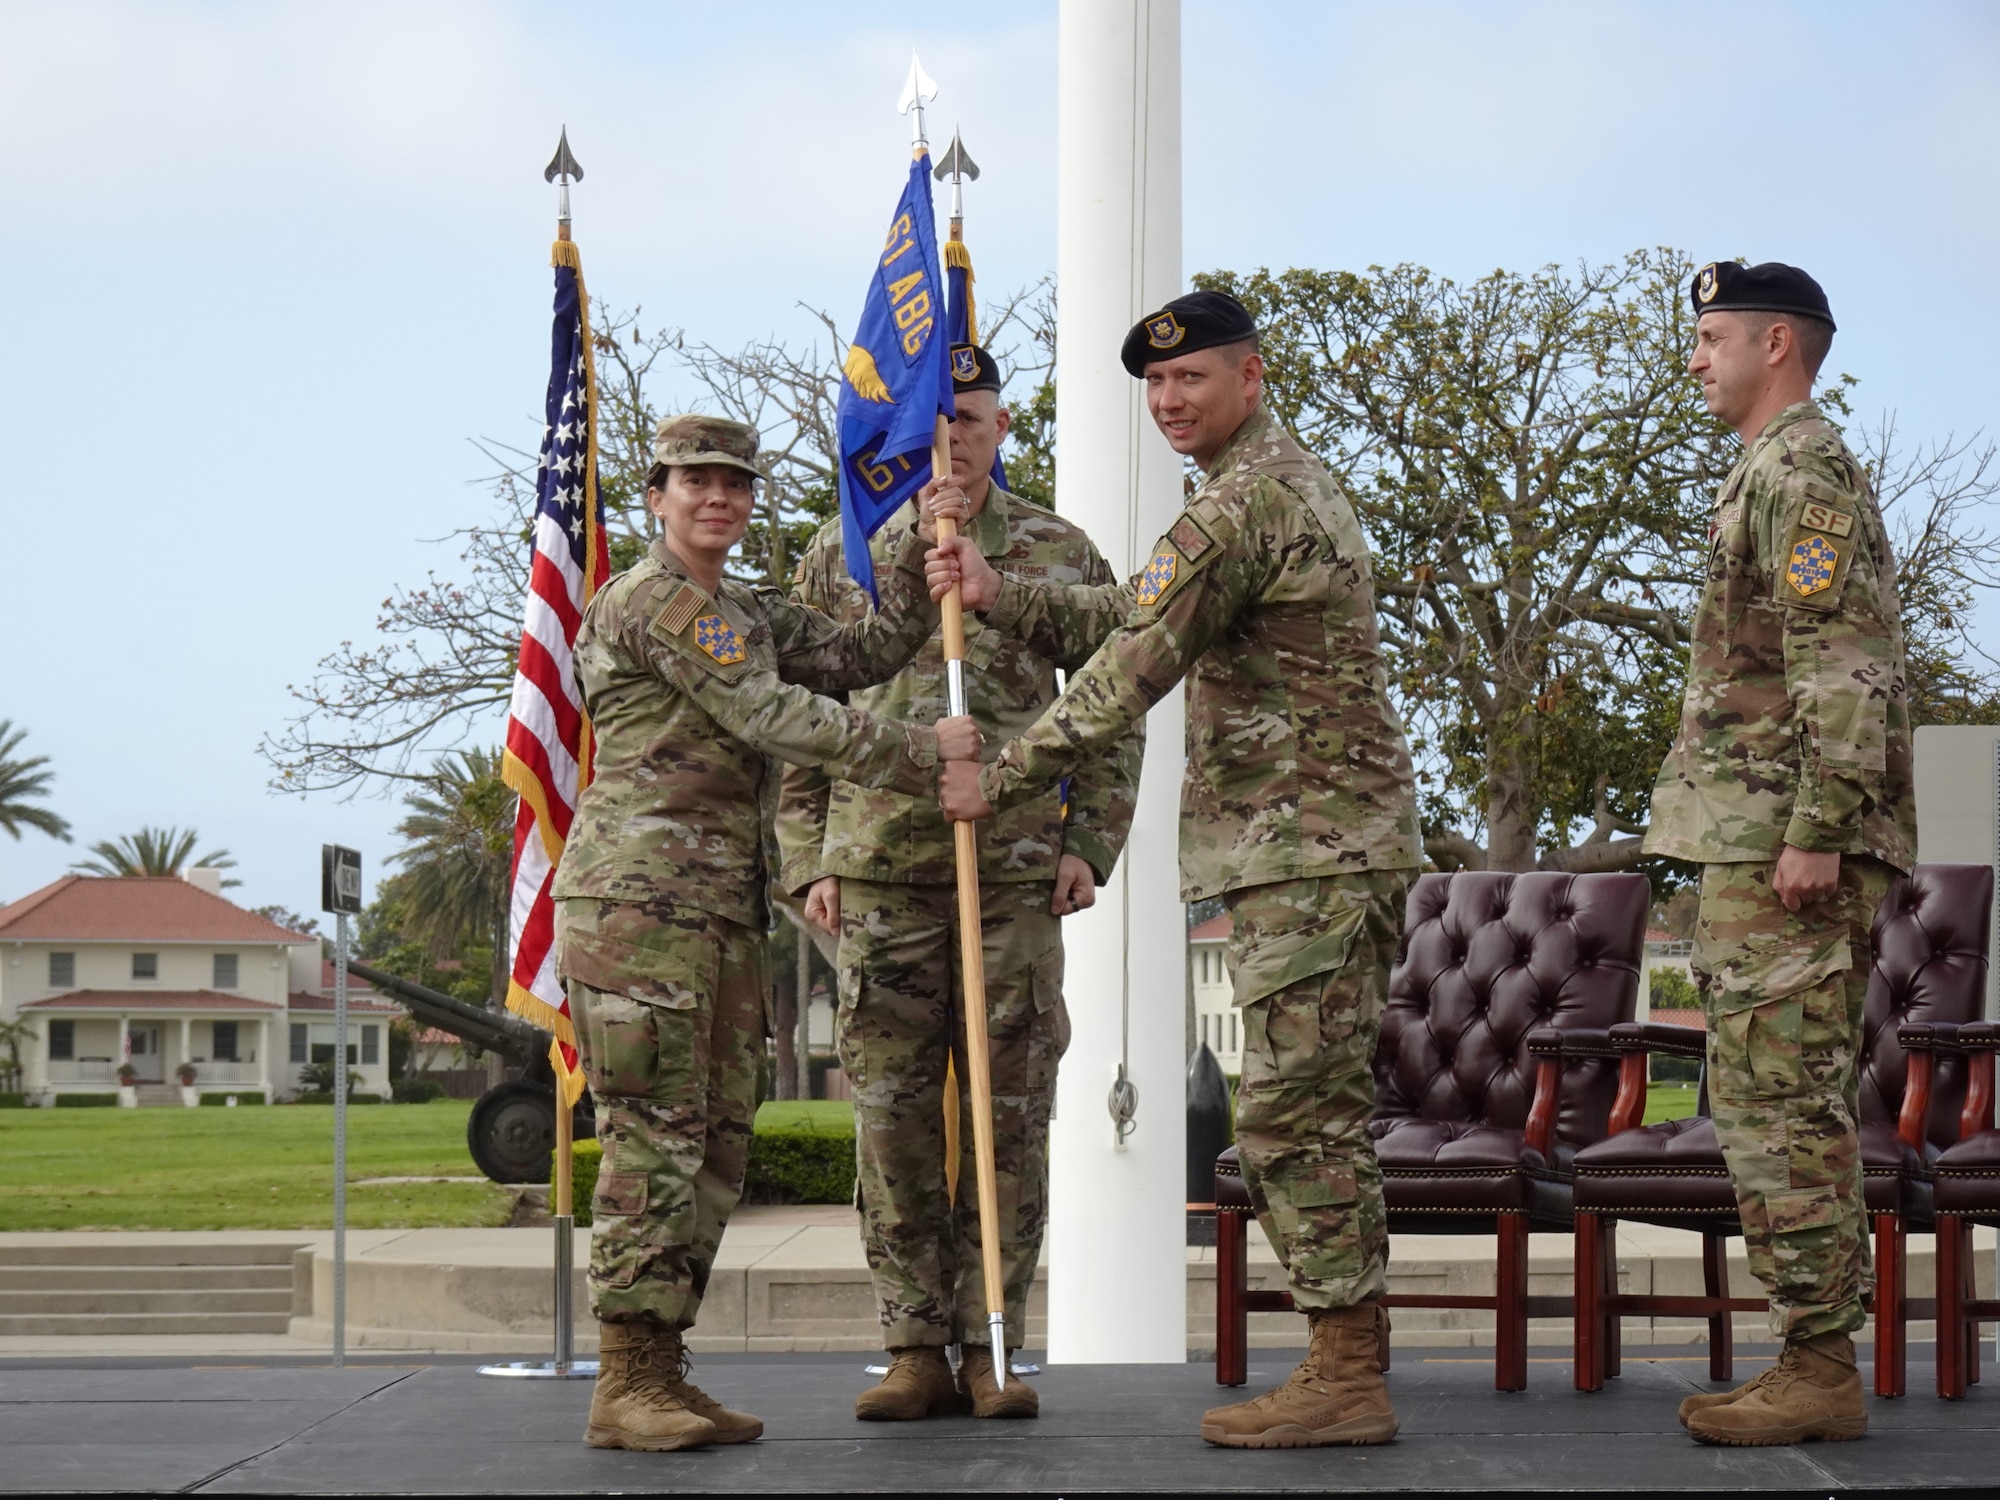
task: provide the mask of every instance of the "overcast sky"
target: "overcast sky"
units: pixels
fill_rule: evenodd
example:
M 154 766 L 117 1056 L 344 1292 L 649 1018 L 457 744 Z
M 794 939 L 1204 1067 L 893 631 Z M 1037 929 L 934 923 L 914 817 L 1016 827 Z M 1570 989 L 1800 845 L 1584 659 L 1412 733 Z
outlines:
M 394 801 L 275 798 L 254 747 L 292 712 L 286 690 L 342 639 L 364 640 L 390 586 L 457 566 L 445 533 L 491 514 L 475 437 L 534 446 L 546 366 L 553 194 L 539 175 L 563 123 L 589 176 L 574 198 L 592 292 L 717 343 L 807 331 L 800 302 L 852 320 L 908 137 L 893 105 L 913 44 L 941 86 L 936 135 L 958 122 L 985 175 L 968 194 L 968 236 L 988 295 L 1054 269 L 1055 6 L 943 7 L 923 30 L 882 29 L 876 7 L 851 4 L 61 4 L 0 4 L 0 137 L 10 142 L 0 405 L 10 463 L 0 706 L 58 771 L 53 806 L 74 823 L 78 845 L 0 838 L 0 900 L 54 879 L 87 843 L 155 823 L 191 825 L 239 857 L 243 901 L 316 907 L 319 843 L 360 846 L 373 876 L 393 846 Z M 1858 414 L 1895 409 L 1915 437 L 1996 426 L 1996 383 L 1986 351 L 2000 338 L 2000 9 L 1981 4 L 1347 4 L 1185 0 L 1185 270 L 1422 262 L 1451 277 L 1616 256 L 1643 245 L 1802 263 L 1825 283 L 1841 327 L 1831 364 L 1860 378 Z

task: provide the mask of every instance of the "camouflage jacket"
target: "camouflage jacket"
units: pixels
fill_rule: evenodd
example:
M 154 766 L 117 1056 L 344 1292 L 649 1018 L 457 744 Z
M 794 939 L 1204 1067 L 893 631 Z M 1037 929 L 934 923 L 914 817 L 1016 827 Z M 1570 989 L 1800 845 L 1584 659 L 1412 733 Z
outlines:
M 1869 853 L 1902 870 L 1910 868 L 1915 842 L 1911 739 L 1895 565 L 1883 522 L 1862 467 L 1814 403 L 1805 401 L 1778 414 L 1748 447 L 1720 490 L 1713 519 L 1706 582 L 1694 619 L 1691 658 L 1679 732 L 1654 788 L 1645 851 L 1713 863 L 1769 860 L 1787 843 L 1806 850 Z
M 816 695 L 810 690 L 841 691 L 877 682 L 899 670 L 930 636 L 937 620 L 921 581 L 921 549 L 914 547 L 879 574 L 884 612 L 845 625 L 789 602 L 780 592 L 725 581 L 714 600 L 695 585 L 671 550 L 656 542 L 644 561 L 610 580 L 586 608 L 575 645 L 575 674 L 596 738 L 595 780 L 583 791 L 557 874 L 554 896 L 640 901 L 663 896 L 762 930 L 767 882 L 761 834 L 767 755 L 794 763 L 826 765 L 861 784 L 935 795 L 936 737 L 934 727 L 885 722 Z
M 776 822 L 782 888 L 796 894 L 824 874 L 893 883 L 950 883 L 954 878 L 954 837 L 931 788 L 918 797 L 831 780 L 815 769 L 787 769 Z M 1100 883 L 1106 881 L 1129 832 L 1144 743 L 1144 724 L 1136 724 L 1102 754 L 1081 761 L 1069 782 L 1066 808 L 1057 785 L 1020 801 L 980 830 L 980 875 L 985 883 L 1052 881 L 1062 852 L 1086 859 Z M 994 487 L 967 531 L 994 565 L 1021 577 L 1090 585 L 1115 583 L 1114 573 L 1080 529 L 1049 511 Z M 967 616 L 967 701 L 991 753 L 1030 724 L 1056 696 L 1055 667 L 1026 644 Z M 913 662 L 886 684 L 849 695 L 849 703 L 879 717 L 928 723 L 945 714 L 946 692 L 941 640 L 935 635 Z M 865 595 L 847 576 L 837 520 L 822 528 L 795 574 L 792 599 L 845 620 L 861 619 L 869 609 Z M 878 570 L 915 535 L 916 508 L 908 505 L 885 525 L 872 544 Z
M 1048 784 L 1122 735 L 1185 675 L 1187 744 L 1181 820 L 1182 895 L 1189 900 L 1286 879 L 1419 865 L 1412 758 L 1402 726 L 1389 700 L 1376 620 L 1367 543 L 1350 504 L 1327 471 L 1259 407 L 1224 445 L 1186 510 L 1160 542 L 1146 568 L 1127 585 L 1091 588 L 1007 576 L 985 623 L 1018 635 L 1073 672 L 1063 697 L 980 773 L 983 794 L 998 809 Z

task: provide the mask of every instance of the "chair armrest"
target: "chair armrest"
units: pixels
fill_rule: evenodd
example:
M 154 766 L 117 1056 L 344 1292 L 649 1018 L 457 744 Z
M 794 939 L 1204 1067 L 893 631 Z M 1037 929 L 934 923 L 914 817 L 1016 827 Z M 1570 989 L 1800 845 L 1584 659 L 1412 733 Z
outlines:
M 1898 1028 L 1898 1041 L 1905 1050 L 1913 1053 L 1933 1051 L 1959 1053 L 1965 1048 L 1964 1033 L 1969 1029 L 1967 1023 L 1933 1022 L 1907 1022 Z M 1968 1023 L 1973 1027 L 1983 1023 Z
M 1581 1028 L 1569 1029 L 1541 1028 L 1528 1034 L 1525 1045 L 1532 1056 L 1564 1058 L 1587 1057 L 1616 1059 L 1621 1051 L 1612 1044 L 1609 1028 Z
M 1706 1033 L 1701 1029 L 1664 1023 L 1620 1023 L 1610 1028 L 1609 1035 L 1612 1046 L 1621 1053 L 1650 1053 L 1655 1052 L 1703 1060 L 1706 1054 Z
M 1969 1051 L 2000 1051 L 2000 1022 L 1984 1021 L 1962 1024 L 1956 1027 L 1955 1044 Z

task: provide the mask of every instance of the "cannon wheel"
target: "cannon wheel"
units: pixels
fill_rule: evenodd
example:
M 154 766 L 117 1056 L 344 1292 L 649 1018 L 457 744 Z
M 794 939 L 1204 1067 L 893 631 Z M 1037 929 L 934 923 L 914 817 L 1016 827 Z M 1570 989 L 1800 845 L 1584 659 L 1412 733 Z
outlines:
M 492 1180 L 501 1184 L 548 1183 L 555 1137 L 555 1098 L 552 1089 L 524 1082 L 505 1082 L 486 1091 L 475 1104 L 467 1124 L 467 1144 L 475 1163 Z

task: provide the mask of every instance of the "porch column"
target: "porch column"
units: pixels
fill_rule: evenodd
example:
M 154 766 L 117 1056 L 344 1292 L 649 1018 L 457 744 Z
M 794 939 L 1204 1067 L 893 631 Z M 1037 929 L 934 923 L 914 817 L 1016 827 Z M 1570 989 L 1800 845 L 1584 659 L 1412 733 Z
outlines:
M 192 1018 L 183 1014 L 180 1025 L 180 1045 L 179 1064 L 192 1064 L 191 1036 Z
M 129 1015 L 121 1015 L 118 1019 L 119 1027 L 117 1057 L 114 1063 L 114 1071 L 118 1066 L 131 1061 L 131 1048 L 130 1019 Z

